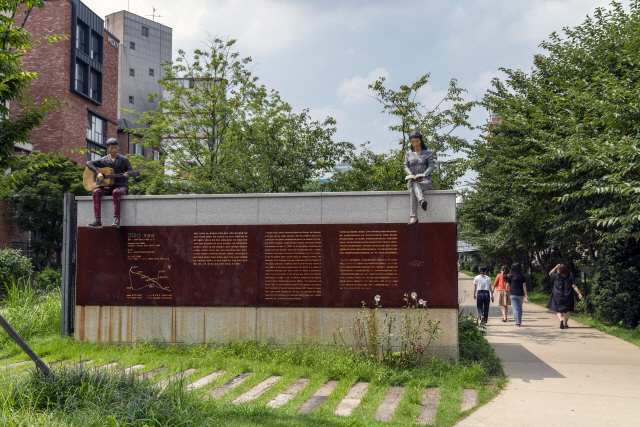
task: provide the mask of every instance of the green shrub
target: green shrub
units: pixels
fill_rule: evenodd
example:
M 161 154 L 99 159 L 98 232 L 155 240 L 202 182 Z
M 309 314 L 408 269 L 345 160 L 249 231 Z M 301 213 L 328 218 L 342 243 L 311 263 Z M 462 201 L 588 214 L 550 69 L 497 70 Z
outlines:
M 42 290 L 47 291 L 61 286 L 61 272 L 52 268 L 46 268 L 35 278 L 34 288 L 37 290 Z
M 460 311 L 458 320 L 459 338 L 459 352 L 460 362 L 465 363 L 480 363 L 484 369 L 493 375 L 502 375 L 502 367 L 499 359 L 485 337 L 486 333 L 485 326 L 479 322 L 479 319 L 470 314 L 465 314 Z
M 640 324 L 640 244 L 633 239 L 630 240 L 604 245 L 599 252 L 599 257 L 593 279 L 594 284 L 593 293 L 588 304 L 590 309 L 593 308 L 595 315 L 610 324 L 621 324 L 628 327 L 635 328 Z
M 0 285 L 7 283 L 11 283 L 12 280 L 17 280 L 23 277 L 28 276 L 33 273 L 33 267 L 30 259 L 22 255 L 21 251 L 14 249 L 6 248 L 1 250 L 0 251 Z

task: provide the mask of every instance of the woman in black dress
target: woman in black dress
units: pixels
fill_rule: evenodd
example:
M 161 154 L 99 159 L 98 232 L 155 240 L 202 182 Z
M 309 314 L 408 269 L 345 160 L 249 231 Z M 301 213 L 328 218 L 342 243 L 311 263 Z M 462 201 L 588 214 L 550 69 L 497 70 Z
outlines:
M 569 274 L 569 270 L 564 264 L 558 264 L 550 273 L 550 278 L 554 283 L 552 293 L 547 304 L 547 308 L 555 311 L 560 323 L 560 329 L 568 328 L 568 321 L 570 316 L 570 312 L 574 310 L 574 299 L 573 290 L 577 293 L 581 301 L 582 297 L 573 277 Z

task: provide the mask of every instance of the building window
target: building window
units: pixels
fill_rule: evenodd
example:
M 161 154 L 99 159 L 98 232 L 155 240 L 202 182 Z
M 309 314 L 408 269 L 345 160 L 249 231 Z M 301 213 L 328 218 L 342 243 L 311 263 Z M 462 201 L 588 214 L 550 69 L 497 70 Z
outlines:
M 134 42 L 130 42 L 130 48 L 131 50 L 135 50 L 135 44 Z
M 90 141 L 87 141 L 87 161 L 98 160 L 106 155 L 106 149 L 102 146 L 94 143 Z
M 188 83 L 188 87 L 191 89 L 195 87 L 195 81 L 191 80 L 189 80 Z
M 76 28 L 76 48 L 81 51 L 86 53 L 86 46 L 87 48 L 86 42 L 87 28 L 86 30 L 85 26 L 78 22 Z
M 143 36 L 147 36 L 148 38 L 148 28 L 143 26 L 142 25 L 142 29 L 141 33 Z
M 129 96 L 129 102 L 130 104 L 134 104 L 134 96 Z
M 85 74 L 86 66 L 80 62 L 76 62 L 76 74 L 75 89 L 80 92 L 85 93 Z
M 158 151 L 154 150 L 153 151 L 153 158 L 152 156 L 153 161 L 158 161 L 160 158 L 160 153 Z
M 97 35 L 93 33 L 92 32 L 91 43 L 91 58 L 96 61 L 100 63 L 102 63 L 102 57 L 101 53 L 102 49 L 102 42 L 101 38 Z
M 99 85 L 99 76 L 97 72 L 93 71 L 91 72 L 90 85 L 90 97 L 95 100 L 95 101 L 100 102 Z
M 132 154 L 136 155 L 140 155 L 144 156 L 144 149 L 142 145 L 138 144 L 133 144 L 134 153 Z
M 149 76 L 154 76 L 154 69 L 150 68 L 149 71 Z
M 135 77 L 135 70 L 131 68 L 129 70 L 129 76 Z
M 106 128 L 106 124 L 104 120 L 88 112 L 87 131 L 87 139 L 94 143 L 99 145 L 104 146 L 104 139 Z

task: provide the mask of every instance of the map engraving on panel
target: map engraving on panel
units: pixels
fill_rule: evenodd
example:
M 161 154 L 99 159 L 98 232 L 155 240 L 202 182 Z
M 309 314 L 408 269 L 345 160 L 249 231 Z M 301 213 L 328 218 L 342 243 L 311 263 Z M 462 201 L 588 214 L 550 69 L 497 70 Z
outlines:
M 165 257 L 158 253 L 161 245 L 156 242 L 155 233 L 139 233 L 131 232 L 127 234 L 127 261 L 135 261 L 137 265 L 132 265 L 129 269 L 128 273 L 129 281 L 127 288 L 126 298 L 131 301 L 138 300 L 173 300 L 173 294 L 169 284 L 167 271 L 172 267 L 168 264 L 169 258 Z M 159 270 L 153 266 L 157 265 L 159 260 L 161 262 L 166 262 L 166 268 Z M 153 267 L 156 271 L 152 271 Z

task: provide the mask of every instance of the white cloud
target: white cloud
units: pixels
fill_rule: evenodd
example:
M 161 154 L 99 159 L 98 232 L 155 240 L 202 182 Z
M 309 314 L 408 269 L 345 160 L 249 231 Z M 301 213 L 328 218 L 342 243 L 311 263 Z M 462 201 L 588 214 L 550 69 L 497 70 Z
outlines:
M 309 110 L 310 117 L 314 120 L 320 121 L 324 121 L 327 117 L 331 117 L 336 120 L 338 127 L 344 126 L 345 122 L 350 115 L 345 111 L 328 105 L 322 108 L 313 108 Z
M 388 78 L 389 74 L 384 68 L 376 68 L 365 77 L 358 75 L 350 79 L 344 79 L 338 87 L 336 93 L 340 101 L 345 105 L 352 104 L 357 104 L 369 99 L 372 93 L 368 86 L 380 77 Z
M 484 96 L 487 91 L 488 90 L 492 89 L 491 80 L 496 77 L 502 80 L 506 79 L 506 75 L 501 71 L 497 70 L 486 70 L 478 75 L 477 79 L 470 84 L 468 90 L 470 95 L 476 96 L 476 93 L 480 97 Z

